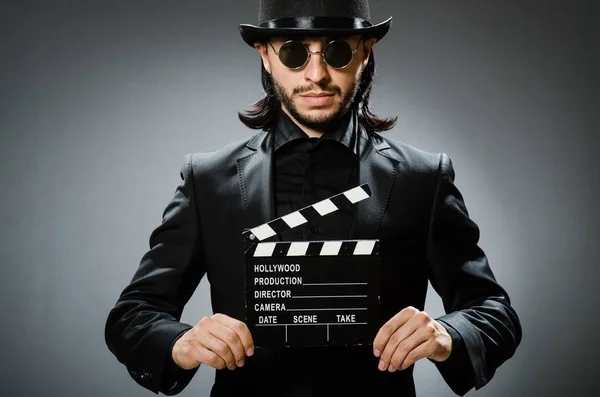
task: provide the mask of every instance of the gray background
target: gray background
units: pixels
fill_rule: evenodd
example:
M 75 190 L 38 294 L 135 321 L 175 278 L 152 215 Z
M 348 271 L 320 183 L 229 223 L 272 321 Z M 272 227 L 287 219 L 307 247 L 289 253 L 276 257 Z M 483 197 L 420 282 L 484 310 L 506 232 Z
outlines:
M 151 393 L 136 384 L 105 346 L 103 333 L 106 316 L 134 272 L 165 207 L 179 182 L 179 170 L 186 152 L 212 150 L 252 134 L 237 119 L 236 113 L 261 97 L 258 54 L 239 38 L 237 23 L 256 23 L 258 1 L 0 1 L 0 208 L 1 396 L 147 396 Z M 600 385 L 593 366 L 599 352 L 596 283 L 600 225 L 598 198 L 598 36 L 593 27 L 599 16 L 593 1 L 434 1 L 371 1 L 373 22 L 395 16 L 390 34 L 374 48 L 379 68 L 373 93 L 373 109 L 382 116 L 399 115 L 398 127 L 386 135 L 426 150 L 447 152 L 454 162 L 457 182 L 472 217 L 481 229 L 481 244 L 500 283 L 506 288 L 522 321 L 524 338 L 515 356 L 500 368 L 490 383 L 472 396 L 591 396 Z M 453 396 L 434 366 L 426 361 L 416 363 L 416 385 L 420 396 Z M 203 280 L 184 312 L 183 321 L 193 324 L 210 311 L 207 281 Z M 181 395 L 208 396 L 214 371 L 204 366 Z M 433 317 L 444 314 L 439 297 L 431 289 L 426 309 Z

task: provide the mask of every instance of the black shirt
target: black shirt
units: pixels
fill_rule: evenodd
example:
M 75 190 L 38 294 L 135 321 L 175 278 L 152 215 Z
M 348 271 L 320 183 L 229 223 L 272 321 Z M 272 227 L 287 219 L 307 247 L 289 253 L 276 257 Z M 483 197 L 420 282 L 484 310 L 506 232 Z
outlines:
M 284 112 L 280 109 L 272 138 L 274 141 L 274 186 L 277 218 L 357 186 L 359 181 L 357 145 L 357 135 L 352 111 L 348 112 L 335 127 L 325 132 L 318 138 L 310 137 Z M 377 371 L 371 347 L 309 347 L 273 350 L 279 367 L 283 368 L 281 375 L 292 375 L 296 377 L 294 383 L 304 380 L 303 391 L 308 395 L 331 395 L 328 388 L 337 383 L 333 379 L 337 377 L 346 378 L 352 371 L 356 376 L 369 374 L 364 368 L 369 365 L 372 371 Z M 349 205 L 316 220 L 281 233 L 281 239 L 285 241 L 330 240 L 350 239 L 352 235 L 353 221 L 353 206 Z M 354 365 L 361 362 L 365 365 Z
M 310 137 L 289 118 L 286 113 L 280 110 L 272 139 L 274 139 L 274 181 L 276 217 L 282 216 L 352 188 L 358 185 L 358 158 L 355 148 L 355 136 L 350 112 L 338 123 L 338 127 L 324 133 L 319 138 Z M 316 221 L 305 224 L 281 233 L 281 239 L 287 241 L 342 239 L 349 239 L 352 226 L 352 206 L 328 214 Z

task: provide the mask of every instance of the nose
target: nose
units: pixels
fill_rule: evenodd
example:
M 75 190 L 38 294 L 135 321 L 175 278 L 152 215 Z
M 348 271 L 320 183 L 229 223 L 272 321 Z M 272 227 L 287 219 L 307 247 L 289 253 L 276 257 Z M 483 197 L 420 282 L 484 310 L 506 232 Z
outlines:
M 327 65 L 324 60 L 321 51 L 311 51 L 309 55 L 309 60 L 305 68 L 305 76 L 306 80 L 312 81 L 313 83 L 318 84 L 328 80 L 330 77 L 327 69 Z

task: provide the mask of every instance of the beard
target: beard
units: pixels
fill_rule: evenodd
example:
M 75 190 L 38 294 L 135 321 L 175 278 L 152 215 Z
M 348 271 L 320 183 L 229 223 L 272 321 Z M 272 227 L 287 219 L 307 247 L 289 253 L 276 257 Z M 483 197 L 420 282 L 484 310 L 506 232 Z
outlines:
M 275 96 L 286 108 L 295 120 L 307 127 L 319 131 L 327 131 L 331 129 L 341 120 L 352 105 L 356 96 L 358 89 L 357 81 L 360 81 L 361 74 L 358 79 L 354 81 L 345 93 L 337 86 L 331 85 L 323 86 L 319 86 L 320 89 L 329 93 L 333 93 L 342 97 L 341 103 L 331 113 L 318 116 L 311 116 L 301 113 L 297 108 L 294 102 L 293 97 L 304 92 L 309 92 L 313 90 L 314 86 L 295 88 L 291 96 L 287 94 L 285 90 L 272 76 Z

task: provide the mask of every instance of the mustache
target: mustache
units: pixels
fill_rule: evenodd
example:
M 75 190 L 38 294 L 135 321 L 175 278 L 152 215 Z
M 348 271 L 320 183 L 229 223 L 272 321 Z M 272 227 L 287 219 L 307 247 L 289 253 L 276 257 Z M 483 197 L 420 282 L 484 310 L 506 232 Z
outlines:
M 331 85 L 333 86 L 319 87 L 321 91 L 322 91 L 329 94 L 337 94 L 341 96 L 343 94 L 342 93 L 341 89 L 337 86 Z M 298 87 L 294 89 L 292 95 L 303 94 L 301 93 L 315 91 L 315 87 L 314 86 L 311 86 L 307 87 Z

